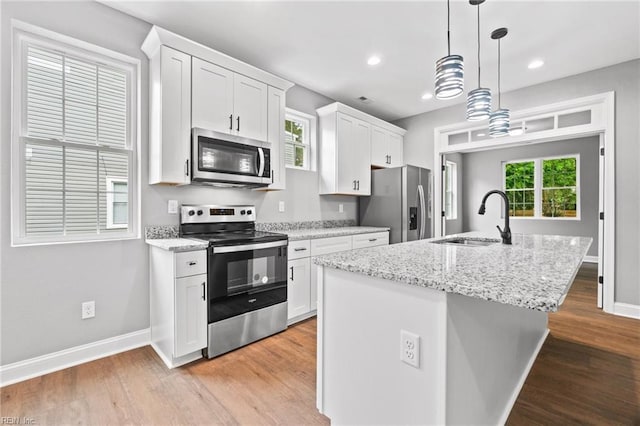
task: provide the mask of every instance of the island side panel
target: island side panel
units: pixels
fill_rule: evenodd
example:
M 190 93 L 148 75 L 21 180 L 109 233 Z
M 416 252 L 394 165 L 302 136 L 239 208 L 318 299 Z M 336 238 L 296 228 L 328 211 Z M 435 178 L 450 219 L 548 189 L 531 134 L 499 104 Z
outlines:
M 446 325 L 446 293 L 434 290 L 319 266 L 318 339 L 318 409 L 336 424 L 443 424 L 445 419 Z M 420 335 L 420 362 L 419 369 L 401 362 L 401 329 Z
M 547 322 L 548 313 L 481 300 L 455 294 L 447 294 L 447 352 L 446 423 L 455 425 L 472 424 L 504 424 L 534 361 L 548 333 Z

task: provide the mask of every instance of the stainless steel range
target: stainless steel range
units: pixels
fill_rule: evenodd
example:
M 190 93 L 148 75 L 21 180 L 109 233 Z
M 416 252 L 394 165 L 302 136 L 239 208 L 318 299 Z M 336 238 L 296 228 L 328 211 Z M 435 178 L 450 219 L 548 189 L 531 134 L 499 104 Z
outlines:
M 180 236 L 187 238 L 194 238 L 209 241 L 207 260 L 208 314 L 208 346 L 204 355 L 209 359 L 286 329 L 287 315 L 287 249 L 288 239 L 286 235 L 255 230 L 256 215 L 254 206 L 182 205 L 181 210 Z

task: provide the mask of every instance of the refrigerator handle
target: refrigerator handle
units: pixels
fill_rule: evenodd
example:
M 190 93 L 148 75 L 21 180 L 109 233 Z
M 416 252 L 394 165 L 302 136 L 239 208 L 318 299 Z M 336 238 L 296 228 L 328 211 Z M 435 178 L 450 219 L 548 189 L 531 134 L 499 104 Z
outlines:
M 422 185 L 418 185 L 417 191 L 418 205 L 419 210 L 418 233 L 418 239 L 424 239 L 424 235 L 426 224 L 425 219 L 426 221 L 426 214 L 425 197 L 424 190 Z

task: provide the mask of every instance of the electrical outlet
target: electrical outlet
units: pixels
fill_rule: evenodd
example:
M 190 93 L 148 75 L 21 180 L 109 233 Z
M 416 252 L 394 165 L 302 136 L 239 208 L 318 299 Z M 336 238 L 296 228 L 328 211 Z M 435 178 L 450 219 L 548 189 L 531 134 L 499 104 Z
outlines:
M 178 201 L 176 200 L 168 200 L 168 214 L 177 214 L 178 212 Z
M 95 317 L 95 301 L 89 301 L 87 302 L 83 302 L 82 305 L 82 319 L 87 319 Z
M 401 329 L 401 355 L 400 357 L 401 361 L 414 367 L 419 369 L 420 359 L 420 336 L 410 332 Z
M 339 204 L 339 213 L 344 213 L 344 206 L 343 204 Z
M 279 212 L 285 212 L 285 202 L 283 201 L 279 201 L 279 205 L 278 206 Z

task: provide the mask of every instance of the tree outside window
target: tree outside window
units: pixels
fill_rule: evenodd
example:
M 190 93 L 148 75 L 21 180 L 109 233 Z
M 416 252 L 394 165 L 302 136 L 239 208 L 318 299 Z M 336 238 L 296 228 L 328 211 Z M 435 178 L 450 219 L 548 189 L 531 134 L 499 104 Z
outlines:
M 539 159 L 505 163 L 504 168 L 504 188 L 510 202 L 509 216 L 516 217 L 563 218 L 579 218 L 579 155 L 573 155 L 556 158 L 543 158 Z

